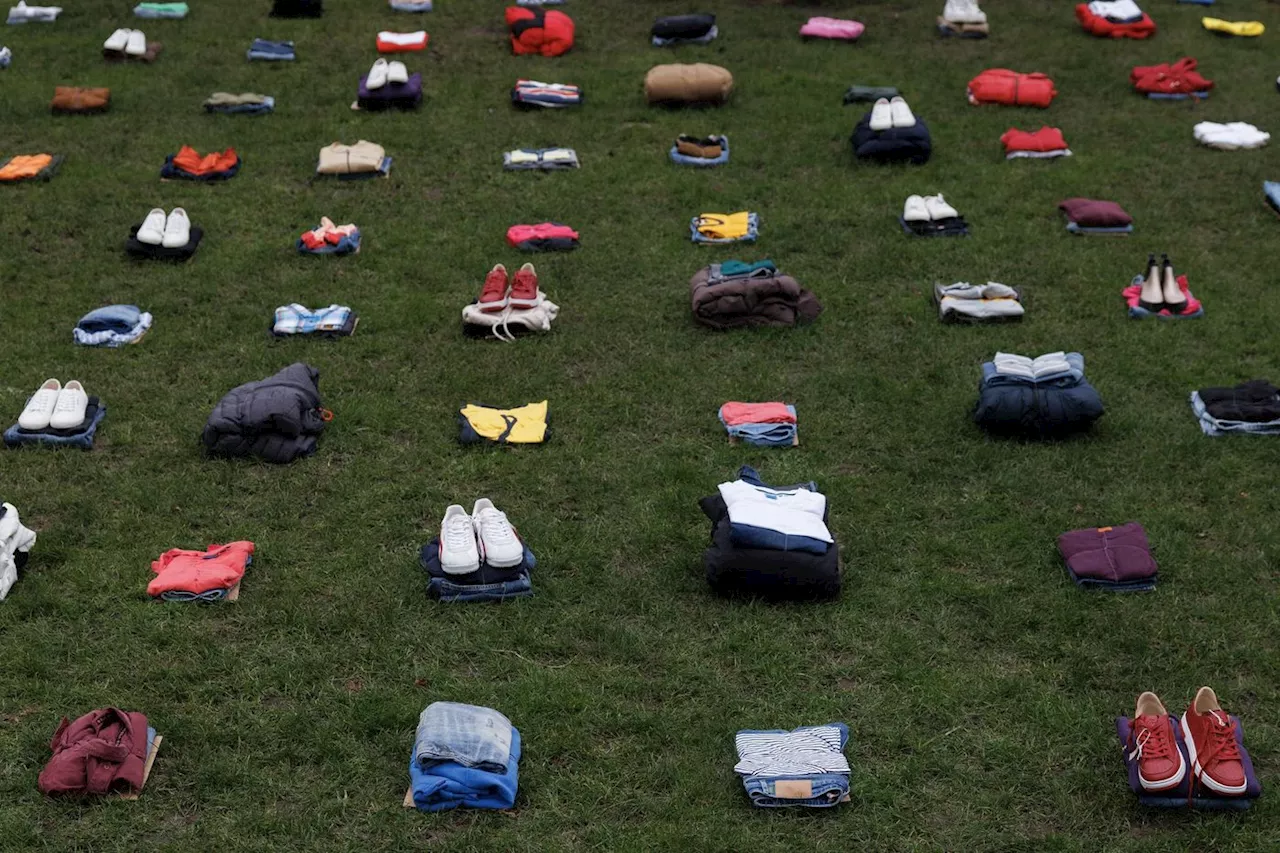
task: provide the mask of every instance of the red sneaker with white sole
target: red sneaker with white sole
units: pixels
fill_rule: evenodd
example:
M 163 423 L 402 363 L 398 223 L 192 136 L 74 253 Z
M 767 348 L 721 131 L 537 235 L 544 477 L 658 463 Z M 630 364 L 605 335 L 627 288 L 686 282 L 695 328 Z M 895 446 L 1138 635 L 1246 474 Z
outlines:
M 542 297 L 539 292 L 537 273 L 532 263 L 525 263 L 515 274 L 509 300 L 510 306 L 514 309 L 531 309 L 537 307 L 542 301 Z
M 1144 790 L 1155 792 L 1177 787 L 1185 777 L 1187 768 L 1185 759 L 1177 746 L 1176 738 L 1168 711 L 1156 695 L 1149 691 L 1141 694 L 1137 701 L 1132 729 L 1133 749 L 1131 756 L 1137 758 L 1140 784 Z
M 481 311 L 487 313 L 501 312 L 509 306 L 509 285 L 507 273 L 505 266 L 497 263 L 486 276 L 478 302 L 478 306 Z
M 1206 686 L 1198 691 L 1191 707 L 1184 714 L 1181 721 L 1185 741 L 1195 775 L 1209 790 L 1224 796 L 1240 795 L 1246 791 L 1247 782 L 1236 736 L 1236 724 L 1222 708 L 1213 690 Z

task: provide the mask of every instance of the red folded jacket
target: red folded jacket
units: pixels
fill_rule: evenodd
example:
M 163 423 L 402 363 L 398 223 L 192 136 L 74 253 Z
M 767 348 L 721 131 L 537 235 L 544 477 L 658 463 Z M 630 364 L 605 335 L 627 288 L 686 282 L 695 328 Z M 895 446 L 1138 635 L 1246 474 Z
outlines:
M 426 49 L 430 36 L 424 30 L 419 37 L 417 34 L 404 34 L 388 32 L 379 32 L 376 42 L 376 48 L 379 53 L 389 53 L 421 51 Z
M 173 549 L 162 554 L 160 558 L 152 563 L 152 570 L 158 574 L 148 585 L 147 592 L 154 597 L 167 592 L 179 591 L 200 594 L 217 589 L 229 589 L 243 577 L 247 565 L 255 549 L 254 543 L 249 541 L 237 541 L 226 545 L 212 545 L 204 552 L 191 550 Z
M 172 161 L 174 166 L 189 174 L 196 175 L 227 171 L 236 165 L 238 161 L 238 156 L 233 148 L 229 148 L 220 153 L 216 152 L 202 156 L 194 149 L 189 146 L 183 145 Z
M 727 402 L 720 408 L 720 417 L 726 426 L 757 423 L 796 423 L 796 418 L 784 404 L 780 402 L 757 403 Z
M 566 240 L 577 241 L 580 233 L 567 226 L 555 223 L 545 222 L 534 225 L 515 225 L 510 227 L 507 233 L 507 240 L 510 245 L 514 246 L 534 240 Z
M 94 710 L 71 723 L 64 717 L 56 730 L 50 743 L 53 755 L 38 777 L 38 790 L 48 795 L 103 795 L 113 792 L 135 792 L 142 789 L 146 756 L 148 720 L 144 714 L 112 708 Z
M 1060 129 L 1052 127 L 1044 127 L 1034 132 L 1027 132 L 1012 127 L 999 138 L 1005 147 L 1006 154 L 1018 151 L 1035 152 L 1045 152 L 1062 150 L 1068 148 L 1067 144 Z
M 1075 6 L 1075 13 L 1083 28 L 1093 35 L 1101 37 L 1141 39 L 1148 38 L 1156 32 L 1156 26 L 1153 20 L 1144 12 L 1141 20 L 1127 23 L 1116 23 L 1102 16 L 1095 15 L 1086 3 Z
M 517 55 L 539 54 L 543 56 L 559 56 L 573 47 L 575 28 L 573 20 L 567 15 L 555 10 L 545 11 L 540 7 L 510 7 L 505 10 L 505 20 L 510 30 L 513 53 Z
M 1189 57 L 1183 57 L 1174 63 L 1149 66 L 1139 66 L 1132 69 L 1130 79 L 1136 90 L 1143 93 L 1176 94 L 1191 94 L 1205 92 L 1213 88 L 1214 83 L 1196 72 L 1197 59 Z
M 1052 80 L 1042 73 L 1025 74 L 1006 69 L 987 69 L 968 83 L 968 98 L 971 104 L 999 104 L 1017 106 L 1031 106 L 1047 108 L 1057 93 Z

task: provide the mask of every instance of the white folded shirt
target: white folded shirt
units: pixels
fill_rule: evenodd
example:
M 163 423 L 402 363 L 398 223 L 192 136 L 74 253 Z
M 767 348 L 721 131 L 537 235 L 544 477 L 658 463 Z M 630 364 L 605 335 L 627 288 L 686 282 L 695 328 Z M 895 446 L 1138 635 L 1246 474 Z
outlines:
M 377 38 L 381 41 L 401 46 L 409 46 L 423 44 L 427 38 L 427 33 L 424 29 L 410 33 L 402 33 L 387 31 L 383 31 L 379 32 Z
M 1103 17 L 1115 22 L 1126 22 L 1143 18 L 1143 12 L 1133 0 L 1096 0 L 1088 5 L 1090 10 L 1094 15 Z
M 1228 149 L 1261 147 L 1269 141 L 1270 135 L 1251 124 L 1243 122 L 1233 122 L 1224 124 L 1211 122 L 1200 122 L 1193 127 L 1194 137 L 1200 142 L 1208 146 Z
M 1061 351 L 1042 355 L 1033 360 L 1026 356 L 997 352 L 992 360 L 998 374 L 1020 376 L 1031 379 L 1057 372 L 1070 371 L 1070 366 L 1065 357 L 1065 352 Z
M 780 490 L 757 486 L 739 480 L 720 484 L 719 491 L 728 508 L 730 522 L 774 531 L 790 536 L 801 536 L 829 543 L 834 542 L 823 519 L 826 507 L 825 494 L 805 489 Z

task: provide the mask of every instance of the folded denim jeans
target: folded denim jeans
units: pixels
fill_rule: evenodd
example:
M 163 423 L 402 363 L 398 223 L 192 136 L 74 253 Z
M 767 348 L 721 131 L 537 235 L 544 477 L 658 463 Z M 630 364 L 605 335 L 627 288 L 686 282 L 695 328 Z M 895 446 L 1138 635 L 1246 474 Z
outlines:
M 493 809 L 508 809 L 514 807 L 518 786 L 518 767 L 522 746 L 520 734 L 513 726 L 510 732 L 511 749 L 502 773 L 493 773 L 451 762 L 436 763 L 427 770 L 421 767 L 415 756 L 410 761 L 410 791 L 415 807 L 423 811 L 443 811 L 461 807 Z
M 825 808 L 834 806 L 849 799 L 849 776 L 844 774 L 818 774 L 804 777 L 754 778 L 743 779 L 744 787 L 754 806 L 768 808 L 802 807 L 815 808 Z
M 427 770 L 442 762 L 450 762 L 492 773 L 502 773 L 506 771 L 513 744 L 512 734 L 514 730 L 511 721 L 498 711 L 486 707 L 452 702 L 433 702 L 421 713 L 416 732 L 414 754 L 416 762 L 422 769 Z
M 1198 391 L 1194 391 L 1190 396 L 1191 405 L 1203 433 L 1210 436 L 1219 436 L 1232 433 L 1244 433 L 1262 435 L 1280 435 L 1280 420 L 1268 421 L 1248 421 L 1220 419 L 1209 412 Z
M 139 312 L 136 306 L 111 306 L 91 312 L 83 318 L 73 330 L 73 339 L 78 345 L 112 348 L 118 348 L 138 341 L 151 327 L 153 319 L 149 312 Z M 126 321 L 132 317 L 132 324 Z M 114 309 L 125 309 L 118 312 Z

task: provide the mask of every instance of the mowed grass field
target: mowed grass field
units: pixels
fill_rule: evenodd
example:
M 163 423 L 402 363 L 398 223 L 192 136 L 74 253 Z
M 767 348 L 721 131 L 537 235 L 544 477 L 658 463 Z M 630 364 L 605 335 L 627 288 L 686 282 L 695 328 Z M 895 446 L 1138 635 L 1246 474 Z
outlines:
M 1280 132 L 1280 5 L 1226 0 L 1210 12 L 1268 24 L 1262 39 L 1222 40 L 1199 28 L 1203 8 L 1149 0 L 1160 33 L 1140 44 L 1087 37 L 1064 0 L 991 1 L 989 41 L 938 40 L 932 26 L 942 2 L 780 3 L 571 1 L 578 46 L 560 59 L 511 57 L 498 0 L 440 0 L 428 16 L 397 15 L 378 0 L 328 0 L 322 20 L 270 20 L 267 1 L 194 0 L 186 21 L 136 21 L 126 0 L 70 3 L 58 22 L 0 29 L 15 61 L 0 77 L 0 155 L 50 150 L 68 158 L 52 183 L 0 187 L 0 419 L 9 425 L 45 378 L 79 379 L 110 408 L 93 452 L 0 451 L 0 493 L 40 535 L 29 566 L 0 609 L 0 850 L 646 851 L 949 850 L 1268 851 L 1280 846 L 1280 627 L 1276 582 L 1279 440 L 1203 437 L 1186 403 L 1193 388 L 1280 375 L 1279 220 L 1262 203 L 1261 180 L 1280 179 L 1278 149 L 1220 153 L 1192 141 L 1196 121 L 1247 121 Z M 828 496 L 846 584 L 838 604 L 779 606 L 712 598 L 700 569 L 708 528 L 695 503 L 749 462 L 773 483 L 814 478 Z M 1239 716 L 1267 793 L 1243 815 L 1147 813 L 1128 792 L 1112 720 L 1151 688 L 1178 714 L 1205 683 Z M 509 716 L 525 737 L 516 811 L 423 814 L 401 808 L 416 717 L 435 699 L 490 705 Z M 969 420 L 981 362 L 997 350 L 1031 354 L 1077 348 L 1109 411 L 1089 437 L 1051 445 L 987 440 Z M 433 604 L 416 557 L 448 506 L 484 496 L 504 508 L 538 556 L 534 599 L 500 606 Z M 198 436 L 222 394 L 297 360 L 315 364 L 332 421 L 315 456 L 285 467 L 204 458 Z M 165 741 L 140 801 L 85 804 L 46 800 L 35 787 L 57 720 L 108 704 L 145 712 Z M 847 721 L 853 802 L 818 814 L 753 810 L 733 772 L 735 730 Z M 463 339 L 458 317 L 492 264 L 528 261 L 504 244 L 507 226 L 551 218 L 581 230 L 580 251 L 532 258 L 561 315 L 551 334 L 509 345 Z M 687 280 L 709 261 L 769 257 L 815 292 L 827 309 L 813 327 L 718 334 L 691 323 Z M 1082 593 L 1069 582 L 1054 548 L 1062 530 L 1135 520 L 1146 525 L 1161 572 L 1158 592 L 1131 596 Z M 145 597 L 150 561 L 166 550 L 245 538 L 259 546 L 237 604 L 157 605 Z M 934 158 L 923 168 L 855 163 L 847 139 L 863 108 L 840 105 L 853 82 L 898 85 L 933 132 Z M 380 29 L 429 30 L 430 49 L 405 61 L 424 76 L 425 103 L 415 114 L 361 114 L 348 109 Z M 464 401 L 511 404 L 549 399 L 554 437 L 544 446 L 500 452 L 460 448 L 454 414 Z M 1119 293 L 1151 252 L 1168 252 L 1208 311 L 1201 322 L 1129 321 Z M 672 111 L 645 106 L 641 79 L 654 63 L 721 63 L 736 75 L 735 97 L 721 109 Z M 933 283 L 1001 281 L 1024 289 L 1027 314 L 1020 326 L 943 327 L 927 297 Z M 799 408 L 801 448 L 786 452 L 727 446 L 715 410 L 726 400 L 787 400 Z M 182 205 L 207 237 L 185 266 L 132 262 L 122 242 L 150 208 Z M 1048 111 L 966 105 L 966 81 L 993 66 L 1049 73 L 1061 93 Z M 1219 86 L 1205 103 L 1151 103 L 1129 91 L 1128 69 L 1187 55 Z M 75 348 L 70 329 L 86 310 L 133 302 L 156 315 L 146 340 L 121 352 Z M 275 306 L 349 304 L 362 316 L 356 336 L 339 342 L 269 339 Z M 312 179 L 318 148 L 364 138 L 384 145 L 395 161 L 389 180 L 337 184 Z M 972 224 L 970 239 L 909 240 L 895 222 L 907 194 L 942 192 Z M 1072 195 L 1118 200 L 1137 220 L 1128 240 L 1070 237 L 1055 204 Z M 160 183 L 159 166 L 182 145 L 240 152 L 242 173 L 223 185 Z M 742 208 L 761 214 L 759 244 L 718 250 L 689 243 L 690 216 Z M 647 44 L 654 15 L 716 11 L 722 35 L 712 46 L 662 51 Z M 364 251 L 342 260 L 298 256 L 292 241 L 324 215 L 362 227 Z M 1060 126 L 1076 156 L 1060 162 L 1004 162 L 1001 132 Z M 709 172 L 673 167 L 665 152 L 678 132 L 728 134 L 734 160 Z M 519 76 L 583 85 L 582 108 L 522 114 L 507 94 Z M 502 172 L 501 151 L 550 144 L 576 148 L 583 168 L 551 175 Z M 166 47 L 154 66 L 105 64 L 99 45 L 117 26 L 137 26 Z M 860 44 L 801 43 L 795 32 L 809 14 L 853 15 L 868 24 Z M 47 106 L 57 84 L 111 87 L 109 115 L 52 117 Z M 273 94 L 277 112 L 264 117 L 204 115 L 199 103 L 214 90 Z M 297 63 L 247 63 L 252 37 L 294 39 Z

